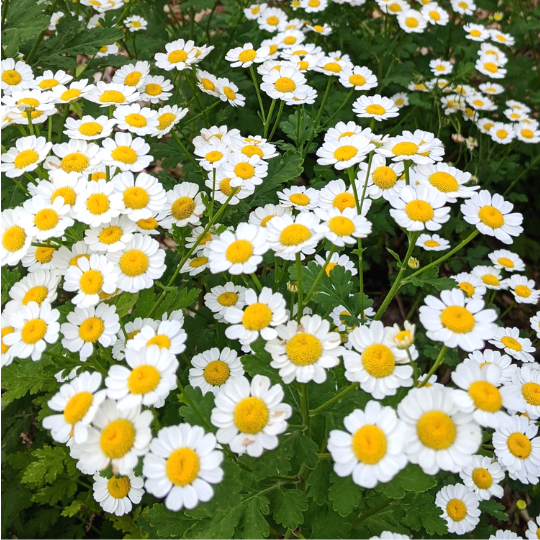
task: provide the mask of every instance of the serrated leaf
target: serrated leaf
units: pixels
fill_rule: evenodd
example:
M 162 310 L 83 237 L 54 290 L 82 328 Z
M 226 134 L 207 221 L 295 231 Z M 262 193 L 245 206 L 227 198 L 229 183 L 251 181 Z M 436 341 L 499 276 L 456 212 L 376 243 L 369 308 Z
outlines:
M 321 460 L 316 467 L 310 474 L 306 483 L 308 489 L 307 494 L 307 498 L 312 498 L 315 503 L 320 506 L 325 505 L 328 499 L 328 491 L 330 487 L 330 477 L 332 470 L 332 466 L 329 460 Z
M 7 9 L 7 18 L 2 33 L 2 40 L 3 56 L 12 57 L 16 55 L 24 41 L 30 40 L 48 28 L 49 20 L 47 15 L 44 11 L 45 4 L 39 4 L 34 0 L 10 0 L 8 9 L 6 3 L 2 3 L 2 10 Z
M 38 362 L 34 362 L 28 359 L 16 361 L 2 369 L 2 387 L 7 390 L 2 395 L 2 401 L 4 405 L 24 396 L 28 394 L 34 395 L 42 391 L 49 391 L 56 388 L 58 384 L 53 375 L 47 372 L 46 368 L 51 366 L 52 362 L 49 358 L 45 357 Z
M 290 455 L 281 443 L 276 449 L 269 451 L 265 451 L 260 457 L 255 458 L 245 455 L 240 458 L 241 462 L 248 466 L 251 470 L 250 474 L 257 480 L 262 480 L 274 474 L 286 475 L 291 471 Z
M 200 290 L 196 288 L 192 289 L 183 288 L 179 289 L 174 288 L 174 289 L 167 292 L 164 300 L 156 310 L 152 317 L 155 319 L 160 319 L 164 313 L 170 313 L 177 310 L 186 308 L 192 305 L 197 300 Z
M 379 484 L 378 489 L 384 493 L 387 497 L 395 499 L 404 497 L 406 492 L 424 492 L 436 486 L 437 482 L 435 477 L 425 474 L 418 465 L 409 464 L 406 468 L 401 471 L 389 482 L 385 484 Z
M 275 495 L 273 505 L 274 512 L 273 517 L 275 521 L 287 529 L 295 529 L 304 522 L 304 518 L 303 513 L 308 509 L 308 504 L 302 491 L 294 489 L 279 489 Z
M 350 515 L 359 505 L 361 498 L 361 489 L 352 480 L 350 476 L 342 478 L 340 478 L 334 475 L 331 479 L 333 483 L 328 493 L 329 500 L 332 501 L 332 506 L 334 510 L 344 517 Z
M 13 285 L 20 280 L 20 273 L 16 269 L 11 271 L 5 267 L 1 267 L 1 301 L 2 307 L 9 298 L 9 292 Z
M 65 447 L 57 446 L 53 447 L 49 446 L 44 447 L 33 451 L 31 456 L 36 459 L 27 466 L 23 473 L 21 481 L 24 483 L 34 483 L 40 485 L 54 482 L 58 475 L 63 473 L 65 468 L 64 461 L 68 458 Z
M 438 267 L 431 267 L 417 277 L 410 278 L 409 281 L 412 285 L 423 288 L 429 285 L 433 287 L 438 291 L 452 289 L 457 287 L 457 282 L 451 278 L 438 278 Z
M 282 444 L 291 453 L 289 454 L 294 456 L 309 469 L 314 469 L 318 462 L 318 458 L 317 454 L 318 450 L 318 446 L 314 441 L 303 434 L 298 432 L 294 432 L 285 439 Z
M 238 538 L 246 539 L 261 538 L 266 538 L 269 533 L 269 526 L 264 516 L 269 512 L 268 498 L 261 496 L 257 496 L 246 503 L 244 512 L 237 529 L 238 533 Z
M 208 392 L 203 396 L 200 387 L 185 386 L 178 398 L 180 402 L 186 404 L 179 408 L 179 415 L 184 418 L 184 421 L 193 425 L 200 425 L 207 431 L 211 431 L 215 432 L 216 428 L 211 424 L 210 420 L 211 412 L 214 407 L 214 396 L 212 392 Z
M 508 515 L 505 511 L 505 506 L 502 504 L 494 500 L 485 500 L 480 502 L 480 509 L 481 511 L 490 515 L 501 521 L 508 521 L 509 519 Z
M 116 312 L 121 319 L 126 316 L 136 303 L 139 297 L 139 293 L 132 293 L 124 292 L 119 295 L 113 297 L 105 301 L 106 304 L 115 306 Z

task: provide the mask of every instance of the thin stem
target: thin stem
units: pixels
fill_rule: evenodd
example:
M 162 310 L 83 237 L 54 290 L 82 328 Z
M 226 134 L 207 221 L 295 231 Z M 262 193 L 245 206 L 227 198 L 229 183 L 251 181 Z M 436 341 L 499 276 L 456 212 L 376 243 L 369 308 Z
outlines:
M 263 123 L 263 127 L 266 123 L 266 118 L 265 111 L 260 92 L 256 77 L 254 70 L 253 65 L 250 65 L 249 69 L 254 85 L 259 103 L 261 112 L 261 118 Z
M 326 101 L 328 97 L 331 85 L 333 81 L 333 77 L 329 77 L 326 89 L 318 113 L 314 122 L 311 134 L 306 147 L 303 154 L 304 159 L 309 151 L 309 148 L 318 130 L 320 120 Z
M 540 160 L 540 153 L 529 165 L 523 172 L 518 175 L 516 179 L 514 179 L 512 183 L 511 183 L 503 194 L 504 198 L 512 189 L 515 184 Z
M 258 290 L 261 291 L 262 289 L 262 284 L 254 272 L 253 274 L 252 272 L 251 277 L 255 284 Z
M 181 141 L 177 134 L 173 131 L 171 131 L 171 134 L 175 140 L 178 145 L 195 168 L 198 169 L 199 167 L 198 163 L 195 161 L 185 146 Z
M 303 297 L 302 284 L 301 271 L 302 267 L 301 262 L 300 253 L 296 253 L 296 269 L 297 277 L 298 299 L 298 311 L 297 318 L 298 324 L 302 316 L 303 308 Z
M 355 527 L 357 526 L 368 518 L 375 514 L 376 514 L 388 506 L 393 503 L 393 499 L 388 499 L 388 500 L 373 508 L 361 514 L 352 522 L 352 526 Z
M 353 94 L 355 89 L 354 90 L 354 86 L 347 95 L 346 97 L 339 107 L 330 117 L 327 121 L 322 124 L 321 129 L 325 130 L 324 129 L 339 113 L 345 106 L 346 105 Z
M 443 345 L 439 353 L 435 362 L 422 382 L 418 383 L 418 389 L 426 385 L 430 378 L 436 371 L 443 362 L 445 353 L 446 353 L 447 347 Z
M 323 265 L 314 281 L 305 298 L 304 303 L 306 305 L 308 304 L 315 291 L 316 288 L 326 269 L 335 250 L 335 245 L 332 245 L 329 252 L 327 257 Z
M 212 190 L 212 195 L 209 212 L 209 219 L 212 219 L 213 213 L 214 204 L 215 196 L 216 173 L 216 169 L 214 167 L 213 171 Z
M 207 431 L 212 431 L 212 427 L 206 420 L 202 415 L 198 409 L 185 392 L 183 385 L 178 381 L 178 386 L 184 399 L 186 403 L 193 411 L 199 419 L 204 426 Z
M 516 300 L 514 300 L 508 308 L 501 314 L 500 314 L 498 319 L 501 320 L 502 320 L 503 317 L 507 315 L 516 304 Z
M 310 411 L 310 416 L 314 416 L 322 412 L 340 400 L 352 391 L 358 388 L 359 384 L 356 382 L 351 384 L 332 398 L 324 403 L 318 407 Z
M 271 120 L 274 108 L 275 108 L 276 100 L 277 99 L 273 99 L 271 104 L 270 109 L 266 118 L 264 126 L 264 133 L 263 137 L 267 139 L 268 127 L 269 129 L 269 124 Z
M 272 140 L 274 134 L 279 124 L 280 119 L 282 114 L 285 102 L 282 99 L 280 105 L 277 117 L 270 135 L 268 139 L 268 142 Z
M 33 58 L 46 33 L 47 28 L 41 32 L 35 42 L 33 47 L 25 61 L 28 65 Z M 49 18 L 55 11 L 57 0 L 53 0 L 53 2 L 49 11 Z M 2 3 L 5 4 L 5 2 Z

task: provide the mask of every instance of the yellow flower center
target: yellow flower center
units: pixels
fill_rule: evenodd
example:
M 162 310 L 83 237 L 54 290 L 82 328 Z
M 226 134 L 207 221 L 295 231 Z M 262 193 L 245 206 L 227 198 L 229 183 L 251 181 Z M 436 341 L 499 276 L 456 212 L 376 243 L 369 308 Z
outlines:
M 528 287 L 524 285 L 517 285 L 514 289 L 515 294 L 519 296 L 524 298 L 528 298 L 531 294 L 531 289 Z
M 39 106 L 41 104 L 40 103 L 37 99 L 28 97 L 29 98 L 23 98 L 17 101 L 17 105 L 26 105 L 31 108 L 35 108 Z
M 194 268 L 198 268 L 208 263 L 208 258 L 206 257 L 194 257 L 189 264 L 190 267 Z
M 324 31 L 324 27 L 320 25 L 314 25 L 313 28 L 316 31 L 320 33 Z M 293 1 L 294 3 L 294 0 Z
M 505 139 L 508 135 L 508 133 L 507 131 L 503 129 L 500 129 L 496 131 L 496 135 L 501 139 Z
M 461 521 L 466 518 L 467 513 L 467 509 L 465 504 L 459 499 L 452 499 L 447 503 L 446 510 L 448 515 L 453 521 L 457 522 Z
M 206 154 L 205 158 L 208 162 L 213 163 L 217 162 L 223 158 L 223 154 L 221 152 L 217 151 L 212 151 L 207 154 Z
M 39 160 L 39 154 L 35 150 L 29 149 L 28 150 L 24 150 L 17 155 L 14 160 L 14 164 L 16 168 L 21 169 L 25 168 L 31 165 Z
M 230 185 L 231 179 L 229 178 L 225 178 L 220 182 L 219 187 L 220 191 L 227 196 L 229 196 L 235 191 L 240 188 L 232 188 Z
M 228 379 L 230 375 L 230 369 L 228 365 L 224 362 L 220 360 L 216 360 L 211 362 L 205 367 L 204 372 L 205 381 L 214 386 L 220 386 L 225 383 Z
M 265 228 L 266 228 L 268 223 L 275 215 L 269 215 L 267 216 L 261 220 L 261 226 Z
M 164 348 L 169 349 L 171 344 L 171 342 L 168 336 L 164 334 L 160 334 L 153 337 L 149 340 L 147 341 L 146 346 L 148 347 L 152 345 L 156 345 L 160 348 Z
M 352 234 L 355 230 L 355 226 L 353 221 L 347 217 L 341 216 L 334 216 L 329 221 L 329 229 L 334 233 L 339 236 L 348 236 Z
M 173 216 L 176 220 L 182 220 L 187 218 L 191 216 L 195 210 L 196 206 L 195 202 L 192 198 L 188 197 L 179 197 L 173 204 L 171 208 L 171 212 Z
M 329 263 L 328 264 L 325 269 L 325 271 L 328 277 L 330 277 L 330 272 L 339 264 L 335 263 L 331 263 L 333 262 Z
M 128 146 L 117 146 L 111 153 L 113 160 L 118 161 L 125 164 L 134 164 L 137 160 L 137 154 L 135 150 Z
M 234 306 L 238 301 L 238 294 L 234 292 L 225 292 L 218 296 L 217 300 L 219 304 L 225 307 L 227 307 Z
M 100 437 L 100 446 L 103 453 L 110 459 L 117 459 L 122 457 L 128 453 L 133 446 L 135 439 L 135 429 L 133 425 L 130 421 L 123 419 L 118 419 L 110 422 L 103 430 Z
M 522 389 L 522 394 L 526 402 L 531 405 L 536 406 L 540 406 L 540 384 L 532 382 L 528 382 L 523 385 L 521 391 Z
M 100 242 L 107 245 L 111 245 L 117 242 L 122 238 L 123 232 L 121 228 L 117 226 L 109 226 L 104 229 L 100 232 L 99 237 Z
M 236 95 L 235 91 L 231 88 L 226 86 L 227 87 L 223 87 L 223 91 L 228 100 L 234 101 L 236 99 Z
M 144 230 L 154 230 L 158 227 L 158 223 L 156 219 L 151 217 L 150 218 L 138 220 L 136 223 L 138 227 Z
M 147 191 L 139 187 L 135 186 L 129 188 L 124 191 L 123 199 L 125 204 L 127 208 L 134 209 L 141 209 L 146 207 L 150 199 Z
M 93 181 L 97 181 L 103 179 L 105 180 L 106 178 L 106 174 L 103 172 L 95 172 L 97 173 L 92 173 L 90 176 L 90 180 Z
M 234 264 L 244 263 L 249 260 L 253 253 L 253 246 L 250 241 L 244 240 L 236 240 L 227 248 L 226 253 L 226 259 Z
M 514 268 L 514 263 L 511 259 L 504 257 L 502 257 L 497 260 L 498 264 L 507 268 Z
M 43 90 L 51 89 L 52 88 L 56 87 L 59 83 L 57 80 L 53 79 L 44 79 L 39 83 L 39 87 Z
M 244 180 L 251 178 L 255 175 L 255 169 L 250 163 L 241 162 L 234 166 L 234 174 Z
M 459 284 L 459 288 L 466 293 L 469 298 L 473 296 L 475 289 L 473 285 L 467 282 L 463 282 Z
M 378 463 L 386 454 L 387 448 L 387 441 L 384 432 L 378 427 L 374 425 L 365 425 L 355 432 L 352 441 L 352 445 L 353 451 L 359 461 L 371 465 Z
M 137 128 L 145 127 L 147 126 L 147 122 L 146 118 L 142 115 L 137 113 L 131 113 L 127 115 L 126 114 L 125 121 L 126 123 L 131 126 Z
M 1 329 L 1 354 L 6 354 L 10 347 L 3 342 L 3 337 L 14 332 L 14 328 L 12 327 L 5 327 Z
M 435 11 L 431 11 L 430 10 L 429 15 L 432 20 L 438 21 L 442 18 L 441 17 L 439 13 L 440 12 Z
M 255 397 L 248 397 L 240 401 L 236 407 L 234 413 L 234 423 L 241 433 L 255 434 L 260 432 L 266 425 L 268 421 L 269 415 L 268 407 L 262 399 Z
M 319 339 L 312 335 L 307 333 L 299 333 L 292 337 L 286 345 L 286 354 L 293 364 L 300 366 L 304 366 L 313 364 L 319 360 L 323 350 L 322 345 Z
M 282 245 L 289 246 L 297 246 L 310 239 L 312 235 L 309 229 L 305 226 L 301 224 L 291 224 L 284 228 L 280 235 L 280 241 Z
M 168 60 L 171 64 L 175 64 L 181 62 L 185 62 L 185 61 L 188 57 L 187 53 L 183 50 L 177 50 L 170 52 L 168 56 Z
M 522 433 L 517 432 L 510 435 L 507 440 L 507 446 L 511 454 L 515 457 L 520 459 L 524 459 L 528 458 L 532 451 L 532 445 L 530 440 Z
M 361 359 L 364 368 L 372 377 L 379 378 L 387 377 L 394 371 L 395 365 L 395 358 L 393 353 L 386 345 L 380 344 L 375 344 L 368 346 L 362 354 Z
M 402 11 L 402 9 L 401 5 L 396 3 L 391 3 L 388 8 L 390 12 L 395 13 Z
M 354 197 L 351 193 L 345 192 L 346 193 L 341 193 L 336 196 L 333 201 L 333 207 L 338 208 L 342 213 L 345 208 L 355 208 L 355 201 Z
M 440 191 L 445 193 L 458 191 L 459 185 L 455 177 L 445 172 L 439 171 L 441 172 L 436 172 L 430 175 L 429 180 L 430 184 L 432 185 Z
M 200 467 L 199 458 L 196 452 L 190 448 L 184 447 L 173 451 L 166 462 L 166 472 L 169 479 L 174 485 L 183 486 L 191 484 L 197 477 Z
M 500 282 L 500 280 L 495 275 L 491 274 L 486 274 L 481 278 L 484 284 L 491 286 L 499 286 Z
M 2 81 L 9 85 L 16 85 L 20 83 L 22 79 L 21 75 L 16 71 L 14 70 L 7 70 L 2 73 Z
M 76 199 L 76 194 L 73 188 L 67 187 L 61 187 L 55 191 L 51 198 L 53 202 L 56 198 L 60 196 L 64 199 L 64 203 L 71 206 L 75 203 Z
M 27 236 L 23 228 L 19 226 L 15 225 L 7 229 L 4 234 L 2 238 L 2 245 L 6 250 L 11 252 L 15 252 L 19 250 L 24 246 Z
M 34 318 L 25 323 L 21 331 L 21 337 L 22 341 L 26 344 L 32 345 L 43 339 L 46 334 L 47 330 L 47 325 L 45 321 L 39 318 Z
M 79 89 L 73 88 L 74 89 L 69 89 L 63 92 L 60 97 L 61 100 L 66 102 L 74 99 L 80 96 L 81 92 Z
M 81 323 L 79 330 L 79 336 L 83 341 L 93 343 L 97 342 L 105 330 L 105 326 L 103 320 L 98 317 L 90 317 Z
M 493 483 L 493 479 L 491 473 L 487 469 L 479 467 L 474 469 L 472 473 L 472 479 L 474 483 L 478 488 L 483 489 L 489 489 Z
M 162 92 L 162 86 L 158 84 L 154 83 L 150 83 L 146 85 L 145 89 L 145 93 L 151 96 L 156 96 L 161 94 Z
M 120 91 L 114 90 L 106 90 L 100 97 L 100 103 L 116 103 L 120 104 L 125 102 L 125 97 Z
M 455 333 L 468 333 L 475 327 L 475 321 L 473 316 L 466 308 L 459 306 L 451 306 L 444 309 L 441 314 L 441 321 L 442 325 Z
M 122 272 L 126 275 L 131 277 L 138 276 L 145 273 L 149 265 L 149 259 L 145 253 L 136 249 L 125 252 L 120 259 L 119 265 Z
M 492 73 L 496 73 L 498 71 L 498 67 L 495 63 L 491 62 L 486 62 L 484 65 L 484 69 Z
M 75 152 L 65 156 L 61 161 L 60 166 L 66 173 L 75 172 L 81 173 L 88 167 L 89 163 L 89 159 L 83 154 L 79 152 Z
M 522 345 L 517 340 L 512 337 L 508 336 L 505 336 L 501 338 L 501 342 L 504 346 L 504 347 L 518 352 L 522 351 Z
M 256 56 L 256 51 L 252 49 L 247 49 L 249 50 L 244 50 L 239 54 L 238 59 L 239 61 L 243 63 L 250 62 L 254 60 Z
M 109 493 L 113 498 L 118 499 L 122 499 L 128 496 L 131 486 L 130 479 L 126 476 L 122 477 L 118 477 L 113 476 L 108 480 L 107 487 Z
M 534 132 L 526 128 L 521 130 L 521 134 L 524 138 L 531 139 L 534 137 Z
M 38 247 L 35 252 L 34 256 L 37 261 L 42 264 L 50 263 L 54 254 L 55 250 L 54 248 L 50 248 Z
M 386 113 L 386 112 L 385 108 L 380 105 L 376 104 L 371 104 L 366 107 L 366 111 L 368 114 L 375 115 L 382 115 Z
M 137 395 L 146 394 L 154 390 L 159 384 L 161 377 L 159 372 L 153 365 L 141 365 L 133 369 L 128 379 L 128 387 L 130 392 Z
M 39 305 L 41 305 L 43 301 L 47 298 L 48 291 L 47 287 L 43 286 L 34 286 L 26 292 L 22 300 L 22 304 L 26 305 L 30 302 L 35 302 Z
M 274 83 L 276 91 L 283 93 L 288 93 L 293 92 L 296 88 L 296 84 L 292 78 L 286 77 L 281 77 Z
M 343 68 L 342 67 L 339 63 L 335 62 L 329 62 L 324 65 L 323 69 L 327 71 L 329 71 L 333 73 L 337 73 L 341 72 Z
M 93 397 L 92 393 L 86 391 L 82 391 L 71 397 L 65 407 L 63 414 L 66 423 L 73 425 L 82 420 L 87 413 L 91 406 L 93 401 Z
M 421 442 L 426 446 L 434 450 L 443 450 L 449 447 L 454 443 L 456 436 L 456 427 L 454 421 L 445 413 L 441 411 L 431 411 L 424 414 L 419 420 L 417 424 L 417 434 Z
M 137 71 L 134 71 L 126 76 L 124 82 L 126 86 L 134 87 L 138 85 L 142 77 L 142 73 Z
M 289 198 L 290 202 L 298 206 L 305 206 L 309 204 L 310 202 L 310 198 L 306 195 L 303 193 L 293 193 Z
M 90 196 L 87 200 L 86 206 L 90 213 L 94 215 L 101 215 L 109 210 L 110 204 L 108 197 L 105 194 L 97 193 Z
M 358 154 L 358 150 L 355 146 L 349 145 L 345 145 L 338 148 L 334 151 L 334 157 L 337 161 L 344 162 L 349 160 L 353 158 Z
M 206 78 L 201 78 L 200 81 L 205 90 L 213 92 L 214 90 L 215 92 L 215 84 L 210 80 Z
M 389 189 L 393 187 L 397 181 L 397 176 L 393 169 L 387 166 L 379 166 L 373 173 L 373 183 L 377 186 L 382 189 Z
M 88 295 L 98 294 L 101 290 L 104 281 L 103 274 L 97 270 L 92 269 L 83 273 L 80 280 L 80 285 L 81 291 Z
M 393 146 L 392 151 L 396 156 L 410 156 L 415 155 L 419 147 L 415 143 L 409 142 L 400 142 Z
M 247 145 L 242 148 L 241 153 L 249 157 L 256 155 L 262 158 L 264 154 L 262 150 L 257 146 L 255 145 Z
M 275 26 L 279 24 L 279 19 L 275 16 L 269 16 L 266 21 L 268 25 Z
M 438 241 L 431 239 L 428 240 L 423 244 L 427 247 L 436 247 L 440 246 L 440 243 Z
M 419 221 L 425 223 L 432 219 L 434 215 L 434 211 L 432 206 L 428 202 L 421 200 L 416 199 L 406 204 L 405 209 L 406 214 L 411 220 L 415 221 Z
M 269 307 L 265 304 L 259 302 L 247 306 L 243 314 L 242 323 L 245 328 L 251 331 L 259 331 L 269 326 L 272 319 L 272 312 Z
M 166 129 L 174 122 L 176 118 L 175 114 L 168 112 L 170 113 L 165 113 L 159 116 L 158 121 L 159 122 L 158 127 L 159 130 L 162 131 Z
M 502 397 L 498 389 L 490 383 L 486 381 L 475 381 L 469 387 L 468 392 L 478 409 L 489 412 L 495 412 L 501 409 L 502 403 Z
M 358 74 L 354 74 L 349 77 L 349 81 L 352 85 L 357 87 L 362 86 L 366 83 L 366 79 L 362 76 Z
M 90 258 L 91 257 L 87 254 L 81 254 L 73 257 L 70 262 L 70 266 L 77 266 L 78 264 L 78 260 L 82 258 L 86 258 L 88 261 Z
M 42 209 L 36 213 L 34 220 L 35 225 L 39 230 L 44 231 L 49 230 L 53 228 L 57 225 L 59 221 L 59 217 L 56 211 L 52 209 Z

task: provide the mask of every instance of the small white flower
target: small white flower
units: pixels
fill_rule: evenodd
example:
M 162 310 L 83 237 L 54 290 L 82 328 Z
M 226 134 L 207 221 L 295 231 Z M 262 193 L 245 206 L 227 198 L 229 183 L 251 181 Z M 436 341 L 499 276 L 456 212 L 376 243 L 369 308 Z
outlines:
M 517 360 L 524 362 L 533 362 L 534 358 L 531 353 L 535 353 L 535 347 L 533 347 L 530 339 L 520 337 L 520 330 L 517 328 L 496 328 L 489 342 L 499 349 L 504 349 L 504 352 Z
M 479 506 L 479 502 L 475 495 L 462 484 L 444 486 L 437 494 L 435 503 L 442 511 L 442 518 L 446 520 L 448 531 L 459 535 L 463 535 L 468 532 L 473 530 L 479 522 L 481 513 Z
M 143 486 L 145 481 L 140 477 L 136 477 L 133 473 L 129 473 L 123 476 L 112 476 L 109 480 L 98 473 L 94 474 L 93 494 L 94 498 L 105 512 L 118 516 L 122 516 L 131 512 L 134 504 L 139 504 L 144 494 Z

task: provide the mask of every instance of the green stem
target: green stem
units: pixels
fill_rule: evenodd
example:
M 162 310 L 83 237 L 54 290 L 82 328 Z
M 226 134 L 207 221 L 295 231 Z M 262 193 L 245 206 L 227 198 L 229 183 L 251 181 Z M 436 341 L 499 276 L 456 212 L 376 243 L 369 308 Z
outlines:
M 272 139 L 274 134 L 279 124 L 280 119 L 282 114 L 285 102 L 282 99 L 280 105 L 278 112 L 277 117 L 272 130 L 268 139 L 269 143 Z
M 267 139 L 267 135 L 269 126 L 275 106 L 276 102 L 276 99 L 273 99 L 264 125 L 264 133 L 263 137 Z
M 508 308 L 501 314 L 500 314 L 498 319 L 501 320 L 502 320 L 503 317 L 507 315 L 516 304 L 516 300 L 514 300 Z
M 171 133 L 171 134 L 180 148 L 195 168 L 198 169 L 199 167 L 198 163 L 195 161 L 191 155 L 174 130 Z
M 512 189 L 515 184 L 540 160 L 540 154 L 538 154 L 536 158 L 532 161 L 531 162 L 527 168 L 518 175 L 516 179 L 514 179 L 512 183 L 511 183 L 503 194 L 504 198 Z
M 315 120 L 313 126 L 311 134 L 306 147 L 303 154 L 304 159 L 309 151 L 309 149 L 311 144 L 318 130 L 319 125 L 321 116 L 324 109 L 325 104 L 328 97 L 331 85 L 333 81 L 333 77 L 329 77 L 326 89 L 319 109 Z
M 47 29 L 46 27 L 38 36 L 35 42 L 33 47 L 25 61 L 28 65 L 33 58 L 46 33 Z M 53 0 L 53 2 L 49 11 L 49 19 L 55 11 L 57 0 Z M 6 7 L 3 5 L 7 2 L 3 2 L 1 6 Z
M 185 392 L 183 385 L 178 381 L 178 388 L 180 389 L 182 396 L 186 403 L 193 411 L 199 419 L 204 426 L 207 431 L 212 431 L 212 427 L 206 420 L 202 415 L 198 409 Z
M 322 412 L 340 400 L 346 395 L 359 387 L 359 383 L 355 382 L 350 384 L 350 385 L 330 399 L 318 407 L 310 411 L 310 416 L 314 416 Z
M 337 110 L 333 113 L 327 121 L 322 124 L 321 129 L 325 130 L 324 129 L 339 113 L 345 106 L 347 104 L 354 92 L 354 87 L 353 87 L 348 94 Z
M 198 118 L 204 115 L 203 114 L 202 112 L 194 116 L 189 119 L 182 127 L 185 127 Z M 206 107 L 206 112 L 207 112 L 218 105 L 223 102 L 220 100 L 218 100 L 208 107 Z
M 332 245 L 329 252 L 327 257 L 323 265 L 314 281 L 305 298 L 304 303 L 306 306 L 311 299 L 319 282 L 323 275 L 326 270 L 326 268 L 329 263 L 332 256 L 335 251 L 335 247 L 336 246 Z
M 212 191 L 212 196 L 209 211 L 209 219 L 212 219 L 213 213 L 214 204 L 215 196 L 216 173 L 216 171 L 215 167 L 212 172 L 213 172 Z
M 262 289 L 262 285 L 255 273 L 252 273 L 251 276 L 258 290 L 261 291 Z
M 370 517 L 376 514 L 388 506 L 393 503 L 393 499 L 388 499 L 388 500 L 373 508 L 361 514 L 352 522 L 352 526 L 355 527 Z
M 447 347 L 443 345 L 439 353 L 435 362 L 422 382 L 418 384 L 418 389 L 426 385 L 430 378 L 436 371 L 443 362 L 445 353 L 446 353 Z
M 266 123 L 266 118 L 265 111 L 260 92 L 253 66 L 254 65 L 250 65 L 249 69 L 253 82 L 256 92 L 257 97 L 259 102 L 261 113 L 261 118 L 263 123 L 263 127 Z
M 302 316 L 303 308 L 303 298 L 302 283 L 301 272 L 302 266 L 301 262 L 300 253 L 296 253 L 296 270 L 297 276 L 298 298 L 298 307 L 297 320 L 299 324 Z

